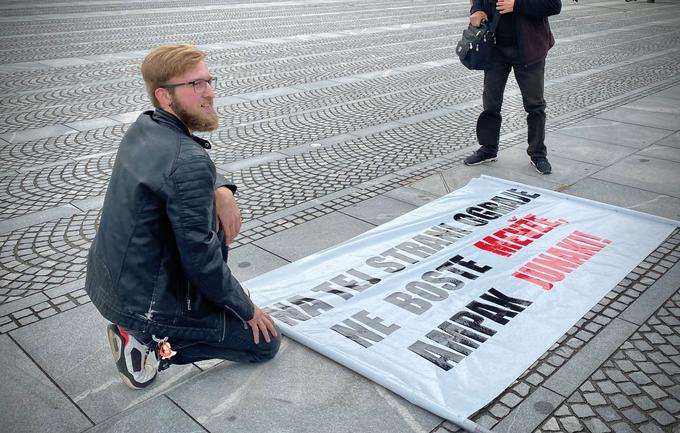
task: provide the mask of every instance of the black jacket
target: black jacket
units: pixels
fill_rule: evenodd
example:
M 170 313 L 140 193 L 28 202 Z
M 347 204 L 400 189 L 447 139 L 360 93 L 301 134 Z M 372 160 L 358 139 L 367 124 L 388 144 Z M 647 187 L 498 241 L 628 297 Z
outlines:
M 244 322 L 253 318 L 253 305 L 226 264 L 228 251 L 224 245 L 221 233 L 216 232 L 215 187 L 228 184 L 223 176 L 217 175 L 215 167 L 205 149 L 210 147 L 209 141 L 191 135 L 183 124 L 172 114 L 158 109 L 143 113 L 125 134 L 119 148 L 103 206 L 98 230 L 89 252 L 85 289 L 93 303 L 105 318 L 125 328 L 142 333 L 208 341 L 223 341 L 225 334 L 225 314 L 236 314 Z
M 545 59 L 549 50 L 554 44 L 554 38 L 549 25 L 548 16 L 557 15 L 561 10 L 561 0 L 515 0 L 513 11 L 516 20 L 517 38 L 522 63 L 527 66 L 537 63 Z M 486 13 L 490 22 L 495 6 L 495 2 L 488 0 L 474 0 L 469 14 L 482 10 Z

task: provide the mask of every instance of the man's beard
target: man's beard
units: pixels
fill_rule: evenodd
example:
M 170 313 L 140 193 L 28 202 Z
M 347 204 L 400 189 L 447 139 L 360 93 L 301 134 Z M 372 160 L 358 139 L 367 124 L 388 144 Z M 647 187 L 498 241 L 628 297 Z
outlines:
M 176 100 L 170 105 L 176 115 L 187 127 L 191 131 L 201 132 L 214 131 L 219 125 L 217 115 L 213 109 L 211 112 L 202 111 L 203 106 L 194 112 L 189 109 Z M 207 101 L 202 105 L 208 105 L 213 101 Z

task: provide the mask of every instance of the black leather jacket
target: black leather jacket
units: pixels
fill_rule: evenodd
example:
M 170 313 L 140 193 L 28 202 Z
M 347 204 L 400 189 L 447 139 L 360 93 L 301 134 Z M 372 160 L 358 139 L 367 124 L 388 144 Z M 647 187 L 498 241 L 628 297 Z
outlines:
M 145 334 L 209 341 L 222 341 L 228 331 L 225 327 L 225 314 L 234 314 L 244 322 L 253 318 L 253 305 L 226 264 L 228 251 L 224 245 L 222 233 L 216 231 L 217 221 L 214 197 L 214 187 L 228 184 L 224 177 L 216 174 L 216 169 L 205 149 L 210 147 L 209 141 L 191 135 L 184 125 L 172 114 L 159 109 L 143 113 L 125 134 L 119 148 L 102 210 L 99 227 L 89 252 L 85 289 L 93 303 L 105 318 L 125 328 Z
M 549 25 L 548 16 L 556 15 L 561 12 L 561 0 L 515 0 L 513 11 L 516 21 L 517 39 L 522 63 L 527 66 L 537 63 L 545 59 L 550 48 L 554 45 L 555 41 Z M 490 22 L 495 6 L 495 2 L 488 0 L 474 0 L 471 7 L 470 14 L 480 10 L 486 13 Z

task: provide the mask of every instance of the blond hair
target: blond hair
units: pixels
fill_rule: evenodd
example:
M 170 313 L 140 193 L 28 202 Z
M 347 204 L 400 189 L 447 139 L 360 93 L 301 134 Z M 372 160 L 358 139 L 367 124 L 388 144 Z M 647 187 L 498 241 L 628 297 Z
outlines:
M 174 77 L 183 74 L 187 71 L 195 66 L 205 58 L 205 53 L 192 45 L 184 44 L 179 44 L 175 45 L 163 45 L 152 50 L 145 58 L 142 64 L 141 69 L 142 76 L 145 82 L 147 92 L 154 106 L 159 108 L 159 102 L 155 96 L 155 91 Z

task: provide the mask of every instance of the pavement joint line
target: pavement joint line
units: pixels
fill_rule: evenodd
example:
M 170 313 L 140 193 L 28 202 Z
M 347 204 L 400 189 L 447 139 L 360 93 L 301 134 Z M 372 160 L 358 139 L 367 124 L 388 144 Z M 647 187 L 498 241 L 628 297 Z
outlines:
M 7 234 L 13 231 L 18 230 L 52 221 L 57 219 L 70 217 L 78 213 L 79 209 L 69 204 L 55 207 L 24 215 L 0 221 L 0 235 Z
M 84 288 L 85 284 L 85 278 L 81 278 L 76 280 L 63 284 L 59 286 L 48 289 L 43 292 L 48 298 L 53 299 L 64 295 Z
M 10 314 L 33 306 L 49 300 L 49 299 L 44 293 L 40 292 L 41 293 L 35 293 L 24 298 L 0 305 L 0 317 L 9 315 Z

